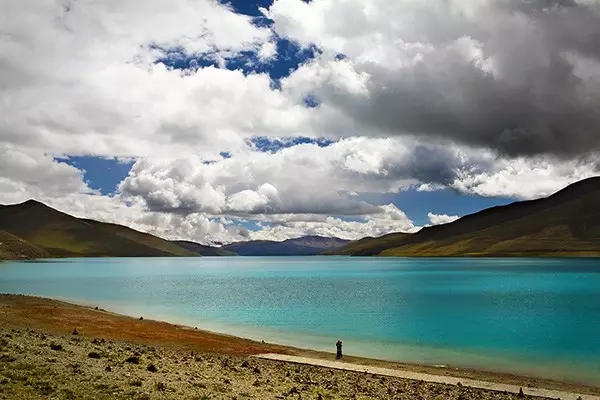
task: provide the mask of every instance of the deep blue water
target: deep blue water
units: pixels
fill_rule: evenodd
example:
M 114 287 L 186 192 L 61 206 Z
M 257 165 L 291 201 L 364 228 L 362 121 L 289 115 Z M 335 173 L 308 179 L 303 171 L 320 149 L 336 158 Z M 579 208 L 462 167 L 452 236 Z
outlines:
M 397 259 L 326 257 L 270 258 L 207 258 L 186 259 L 75 259 L 0 263 L 0 292 L 31 294 L 93 305 L 136 316 L 153 317 L 262 340 L 332 351 L 337 338 L 344 340 L 344 353 L 392 360 L 480 368 L 600 384 L 600 259 Z

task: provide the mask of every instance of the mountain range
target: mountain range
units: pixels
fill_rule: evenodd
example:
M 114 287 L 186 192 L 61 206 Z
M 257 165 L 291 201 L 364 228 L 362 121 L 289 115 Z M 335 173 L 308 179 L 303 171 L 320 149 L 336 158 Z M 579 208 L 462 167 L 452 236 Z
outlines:
M 0 259 L 26 259 L 56 257 L 153 257 L 234 256 L 294 256 L 309 255 L 392 256 L 600 256 L 600 176 L 577 182 L 548 197 L 536 200 L 516 202 L 503 206 L 493 207 L 468 215 L 448 224 L 426 227 L 415 233 L 394 233 L 375 238 L 369 237 L 351 242 L 336 238 L 309 236 L 281 241 L 253 241 L 233 243 L 220 247 L 208 246 L 185 240 L 170 241 L 120 225 L 74 217 L 33 200 L 18 204 L 0 206 Z
M 197 254 L 168 241 L 149 234 L 140 232 L 121 225 L 100 222 L 88 219 L 77 218 L 54 209 L 34 200 L 30 200 L 24 203 L 12 205 L 0 206 L 0 231 L 4 232 L 4 237 L 13 238 L 11 242 L 0 239 L 2 248 L 5 254 L 14 253 L 12 258 L 37 258 L 47 254 L 53 257 L 100 257 L 104 256 L 121 257 L 150 256 L 197 256 Z M 14 248 L 16 238 L 21 239 L 21 250 Z M 13 246 L 8 245 L 13 242 Z
M 261 241 L 237 243 L 221 247 L 215 247 L 184 240 L 169 241 L 147 233 L 140 232 L 125 226 L 75 217 L 57 210 L 37 201 L 30 200 L 20 204 L 8 205 L 0 205 L 0 259 L 28 259 L 58 257 L 175 257 L 258 255 L 314 255 L 333 247 L 349 243 L 340 239 L 310 236 L 278 242 L 270 241 Z
M 317 255 L 329 249 L 333 249 L 350 243 L 350 241 L 337 238 L 324 237 L 320 236 L 307 236 L 283 241 L 253 241 L 233 243 L 222 247 L 222 249 L 228 250 L 236 253 L 241 256 L 294 256 Z
M 577 182 L 545 198 L 534 200 L 517 202 L 507 205 L 489 208 L 479 212 L 465 216 L 451 223 L 424 228 L 413 234 L 396 233 L 377 238 L 364 238 L 337 249 L 326 251 L 325 254 L 364 256 L 378 255 L 383 256 L 600 256 L 600 177 L 594 177 Z

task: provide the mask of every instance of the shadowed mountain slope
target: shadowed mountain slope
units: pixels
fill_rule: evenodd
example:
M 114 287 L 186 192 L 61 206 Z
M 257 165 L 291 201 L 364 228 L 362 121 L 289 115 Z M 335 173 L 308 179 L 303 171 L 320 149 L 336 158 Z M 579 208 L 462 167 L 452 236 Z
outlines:
M 24 203 L 4 206 L 0 206 L 0 229 L 18 237 L 45 251 L 55 257 L 97 257 L 110 256 L 114 257 L 192 256 L 198 255 L 168 241 L 149 234 L 133 230 L 124 226 L 77 218 L 59 211 L 33 200 Z
M 281 242 L 271 241 L 254 241 L 233 243 L 223 247 L 223 249 L 230 250 L 242 256 L 291 256 L 314 255 L 320 254 L 325 250 L 342 246 L 350 242 L 344 239 L 316 236 L 306 236 L 301 238 L 289 239 Z
M 182 240 L 176 240 L 171 242 L 183 248 L 196 253 L 202 256 L 237 256 L 238 254 L 234 252 L 218 247 L 209 246 L 200 244 L 195 242 Z
M 51 257 L 50 253 L 8 232 L 0 230 L 0 260 L 8 260 L 29 259 L 44 258 Z
M 416 233 L 393 236 L 389 235 L 380 238 L 358 241 L 328 253 L 329 254 L 402 256 L 576 256 L 600 255 L 600 178 L 594 177 L 577 182 L 546 198 L 536 200 L 517 202 L 503 206 L 493 207 L 461 218 L 451 223 L 425 228 Z

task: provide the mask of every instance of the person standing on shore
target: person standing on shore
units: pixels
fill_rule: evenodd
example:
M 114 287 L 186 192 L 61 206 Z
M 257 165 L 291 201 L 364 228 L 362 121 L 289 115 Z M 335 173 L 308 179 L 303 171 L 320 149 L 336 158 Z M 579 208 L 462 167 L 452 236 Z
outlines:
M 336 343 L 337 352 L 336 353 L 336 359 L 342 359 L 342 341 L 340 340 L 339 339 Z

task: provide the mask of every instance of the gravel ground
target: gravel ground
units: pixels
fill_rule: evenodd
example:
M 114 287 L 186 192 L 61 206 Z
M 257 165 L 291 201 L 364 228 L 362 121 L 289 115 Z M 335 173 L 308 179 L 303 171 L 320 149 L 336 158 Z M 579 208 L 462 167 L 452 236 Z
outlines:
M 528 397 L 468 388 L 375 376 L 369 374 L 349 372 L 256 359 L 250 357 L 198 352 L 171 346 L 153 346 L 131 342 L 90 336 L 83 332 L 67 335 L 36 329 L 0 328 L 0 399 L 245 399 L 512 399 Z

